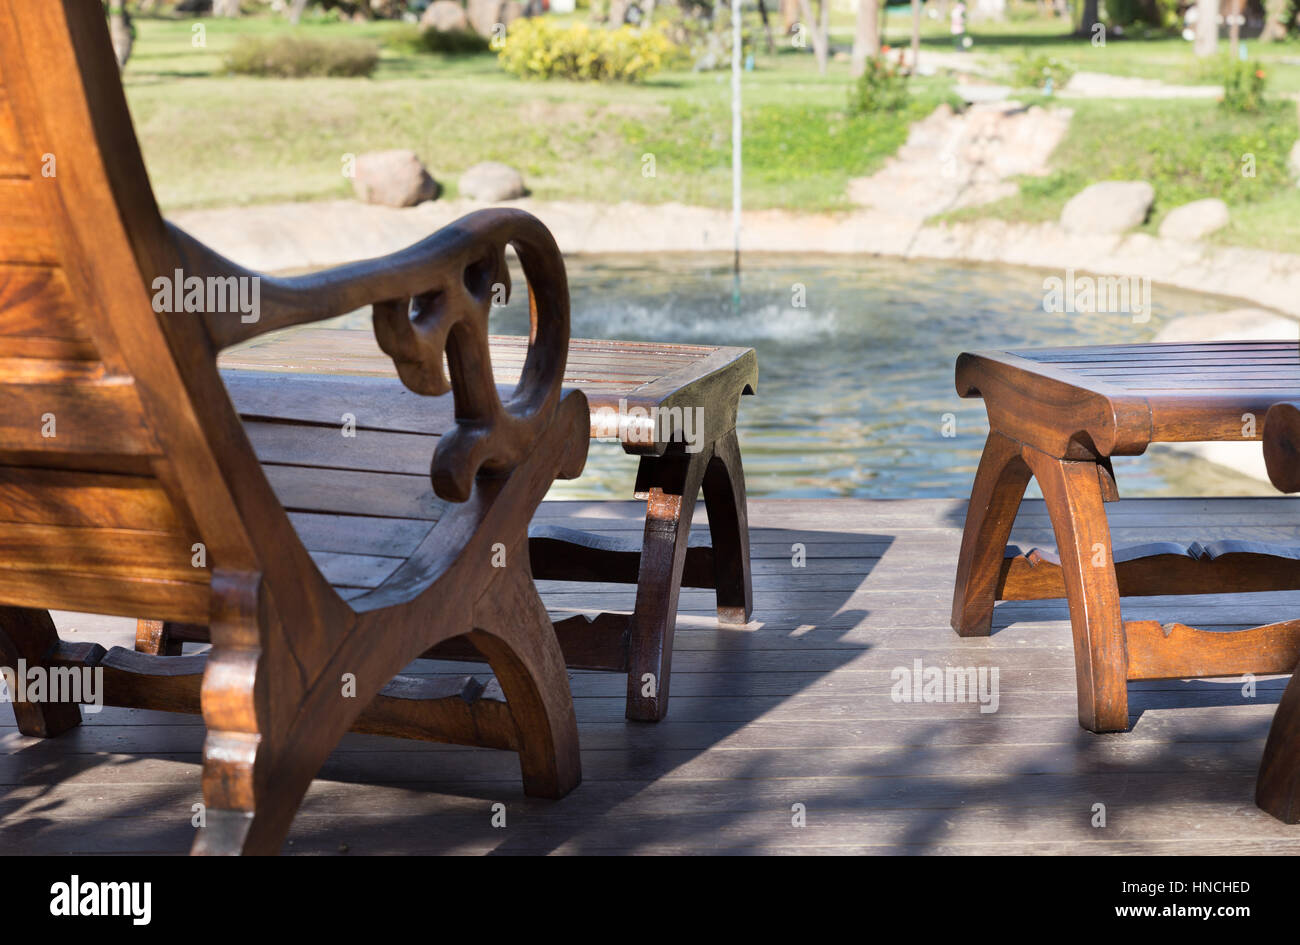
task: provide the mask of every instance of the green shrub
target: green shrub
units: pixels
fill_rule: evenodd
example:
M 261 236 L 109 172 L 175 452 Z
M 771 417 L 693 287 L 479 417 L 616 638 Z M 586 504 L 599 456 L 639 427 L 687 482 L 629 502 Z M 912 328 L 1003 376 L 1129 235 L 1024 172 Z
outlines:
M 382 40 L 384 48 L 406 55 L 417 55 L 426 51 L 423 33 L 415 23 L 401 23 L 386 32 Z
M 443 31 L 430 27 L 423 29 L 414 24 L 407 23 L 398 25 L 388 32 L 384 39 L 384 46 L 404 55 L 417 55 L 431 53 L 447 56 L 474 55 L 490 52 L 490 41 L 470 29 Z
M 1177 0 L 1104 0 L 1105 20 L 1110 27 L 1126 27 L 1137 24 L 1158 28 L 1166 28 L 1177 22 Z
M 375 44 L 361 40 L 318 40 L 289 35 L 271 38 L 243 37 L 225 57 L 225 71 L 234 74 L 286 78 L 315 77 L 369 77 L 374 71 L 379 61 L 379 49 Z
M 1050 80 L 1052 91 L 1058 91 L 1066 85 L 1074 73 L 1074 67 L 1065 61 L 1044 53 L 1026 53 L 1013 60 L 1011 81 L 1013 86 L 1018 88 L 1047 89 Z
M 490 51 L 490 41 L 470 29 L 445 31 L 429 28 L 421 35 L 425 49 L 436 54 L 451 56 L 484 54 Z
M 896 112 L 906 107 L 909 100 L 908 73 L 902 63 L 901 56 L 898 61 L 892 62 L 882 55 L 876 55 L 867 59 L 864 73 L 850 89 L 849 109 L 852 114 L 868 114 L 880 112 Z
M 1259 64 L 1237 60 L 1226 59 L 1222 73 L 1223 96 L 1220 100 L 1221 106 L 1230 111 L 1253 113 L 1259 112 L 1263 106 L 1266 75 Z
M 505 41 L 498 55 L 503 68 L 509 73 L 526 78 L 566 78 L 580 80 L 637 82 L 659 71 L 673 46 L 662 33 L 653 28 L 639 29 L 628 26 L 610 30 L 579 24 L 567 27 L 558 25 L 546 18 L 521 18 L 509 26 Z

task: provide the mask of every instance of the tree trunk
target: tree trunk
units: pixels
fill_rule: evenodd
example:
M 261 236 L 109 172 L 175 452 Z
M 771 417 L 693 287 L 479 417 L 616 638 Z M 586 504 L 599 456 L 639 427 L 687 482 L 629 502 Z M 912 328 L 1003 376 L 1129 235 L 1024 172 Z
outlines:
M 216 16 L 232 18 L 240 16 L 240 11 L 239 0 L 213 0 L 213 15 Z
M 1239 60 L 1240 54 L 1240 28 L 1244 20 L 1245 0 L 1228 0 L 1226 9 L 1229 25 L 1230 59 L 1235 62 Z
M 293 0 L 292 4 L 289 11 L 289 19 L 292 24 L 297 25 L 300 21 L 302 15 L 308 3 L 308 0 Z
M 801 5 L 800 0 L 780 0 L 780 10 L 782 17 L 785 35 L 789 35 L 797 22 L 799 22 L 801 15 Z
M 911 36 L 912 74 L 919 74 L 919 58 L 921 23 L 921 0 L 912 0 L 912 31 Z
M 1094 26 L 1100 22 L 1099 5 L 1099 0 L 1085 0 L 1082 11 L 1082 16 L 1079 33 L 1084 36 L 1091 36 Z
M 879 0 L 858 0 L 856 28 L 852 52 L 852 62 L 851 75 L 856 78 L 863 74 L 867 58 L 880 54 L 879 7 Z
M 775 45 L 768 13 L 764 0 L 757 0 L 757 4 L 765 34 L 767 50 L 769 54 L 775 54 Z
M 819 0 L 820 24 L 813 16 L 810 0 L 799 0 L 803 17 L 807 22 L 807 27 L 812 39 L 814 51 L 820 73 L 825 74 L 827 70 L 828 58 L 828 27 L 829 13 L 828 0 Z
M 120 73 L 124 70 L 132 51 L 133 41 L 130 15 L 123 0 L 109 4 L 109 24 L 111 40 Z
M 1217 50 L 1218 34 L 1219 0 L 1198 0 L 1197 5 L 1198 14 L 1197 18 L 1194 51 L 1197 56 L 1204 57 L 1214 56 Z

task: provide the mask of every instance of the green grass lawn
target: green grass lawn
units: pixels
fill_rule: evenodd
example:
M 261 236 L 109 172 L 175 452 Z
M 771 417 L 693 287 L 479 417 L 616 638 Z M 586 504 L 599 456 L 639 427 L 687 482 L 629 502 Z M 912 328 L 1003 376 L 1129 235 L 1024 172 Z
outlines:
M 1175 84 L 1200 85 L 1218 84 L 1217 64 L 1193 56 L 1190 43 L 1181 38 L 1178 30 L 1163 31 L 1132 26 L 1125 37 L 1111 34 L 1103 47 L 1071 35 L 1070 27 L 1058 20 L 1029 20 L 1003 23 L 974 23 L 969 30 L 974 44 L 968 54 L 976 64 L 997 68 L 1008 60 L 1029 53 L 1044 53 L 1068 62 L 1075 70 L 1154 79 Z M 1271 92 L 1282 94 L 1300 92 L 1300 39 L 1264 44 L 1246 38 L 1243 42 L 1250 60 L 1259 62 L 1269 75 Z M 922 56 L 927 49 L 949 51 L 953 48 L 946 24 L 926 20 L 922 32 Z M 910 15 L 891 7 L 884 41 L 905 46 L 910 40 Z M 1226 41 L 1220 44 L 1225 57 L 1228 49 Z
M 223 53 L 242 36 L 291 29 L 279 20 L 249 18 L 227 22 L 206 20 L 206 48 L 191 46 L 191 21 L 139 20 L 137 44 L 125 76 L 127 93 L 159 199 L 167 209 L 346 196 L 351 191 L 341 173 L 343 154 L 396 147 L 413 148 L 453 195 L 458 174 L 480 160 L 500 160 L 520 167 L 537 198 L 730 205 L 730 89 L 728 72 L 664 72 L 639 85 L 523 81 L 505 74 L 492 55 L 456 58 L 406 54 L 387 48 L 374 78 L 280 80 L 221 75 Z M 850 118 L 847 114 L 848 64 L 835 62 L 827 76 L 818 75 L 811 56 L 790 50 L 761 60 L 745 78 L 746 206 L 818 210 L 844 208 L 847 179 L 870 172 L 904 141 L 910 120 L 923 116 L 946 95 L 948 80 L 918 80 L 915 105 L 907 114 Z M 397 24 L 304 24 L 299 29 L 308 36 L 369 37 L 381 43 Z M 655 176 L 642 175 L 644 154 L 655 154 Z
M 1157 192 L 1152 214 L 1144 229 L 1154 234 L 1167 211 L 1193 200 L 1216 196 L 1229 204 L 1234 223 L 1216 238 L 1230 243 L 1296 252 L 1300 250 L 1299 192 L 1286 169 L 1286 156 L 1298 136 L 1295 105 L 1276 101 L 1259 115 L 1230 114 L 1209 101 L 1121 100 L 1070 101 L 1074 114 L 1069 132 L 1054 154 L 1048 176 L 1020 178 L 1021 194 L 995 204 L 963 210 L 947 216 L 956 220 L 986 217 L 1032 221 L 1057 219 L 1066 201 L 1093 181 L 1147 179 Z M 1246 155 L 1253 155 L 1253 177 L 1243 173 L 1251 167 Z
M 726 207 L 730 201 L 730 86 L 727 72 L 666 71 L 639 85 L 603 85 L 564 81 L 528 82 L 504 74 L 492 55 L 457 58 L 412 53 L 395 42 L 402 25 L 305 23 L 296 29 L 307 36 L 372 39 L 387 46 L 373 79 L 267 79 L 222 75 L 222 57 L 240 37 L 292 30 L 282 19 L 248 17 L 237 20 L 139 19 L 136 47 L 125 76 L 127 93 L 159 198 L 166 209 L 343 197 L 351 192 L 342 172 L 344 155 L 397 147 L 415 149 L 452 196 L 460 172 L 481 160 L 501 160 L 521 168 L 535 197 L 552 200 L 666 202 Z M 1218 195 L 1231 205 L 1234 223 L 1219 238 L 1230 243 L 1300 250 L 1300 196 L 1284 167 L 1297 130 L 1295 105 L 1282 96 L 1300 87 L 1300 43 L 1250 46 L 1268 70 L 1275 104 L 1260 115 L 1232 115 L 1208 101 L 1070 100 L 1075 119 L 1045 178 L 1025 179 L 1019 197 L 952 216 L 1053 219 L 1068 198 L 1094 180 L 1150 179 L 1158 194 L 1150 230 L 1170 208 L 1189 200 Z M 913 79 L 913 102 L 904 113 L 855 117 L 848 114 L 849 63 L 833 60 L 827 76 L 818 75 L 812 56 L 781 43 L 779 55 L 762 54 L 745 80 L 745 205 L 809 211 L 845 209 L 848 179 L 873 172 L 906 138 L 908 126 L 950 95 L 951 78 Z M 1111 39 L 1103 49 L 1067 36 L 1059 20 L 974 26 L 973 62 L 1004 62 L 1026 49 L 1044 50 L 1083 69 L 1193 83 L 1213 82 L 1213 72 L 1177 37 Z M 890 9 L 885 42 L 903 46 L 911 29 L 907 10 Z M 923 51 L 952 48 L 943 22 L 925 21 Z M 852 18 L 836 16 L 832 31 L 837 47 L 848 48 Z M 1245 153 L 1255 154 L 1255 177 L 1241 176 Z M 192 45 L 194 24 L 204 26 L 206 46 Z M 646 153 L 655 155 L 655 176 L 642 174 Z

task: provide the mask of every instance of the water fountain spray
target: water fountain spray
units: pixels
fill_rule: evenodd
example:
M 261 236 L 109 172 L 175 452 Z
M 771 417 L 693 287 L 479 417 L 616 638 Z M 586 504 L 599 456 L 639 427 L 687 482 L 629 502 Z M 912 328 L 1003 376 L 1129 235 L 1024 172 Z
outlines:
M 733 303 L 739 305 L 740 291 L 740 252 L 742 197 L 741 173 L 742 169 L 741 68 L 742 46 L 741 11 L 741 0 L 732 0 L 731 7 L 733 34 L 732 67 L 732 184 L 733 222 Z

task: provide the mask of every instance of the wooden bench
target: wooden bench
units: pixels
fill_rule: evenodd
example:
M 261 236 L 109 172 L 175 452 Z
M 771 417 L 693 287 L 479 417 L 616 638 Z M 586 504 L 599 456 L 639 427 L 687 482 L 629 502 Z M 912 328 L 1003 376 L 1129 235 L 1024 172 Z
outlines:
M 1268 407 L 1300 392 L 1300 346 L 1294 340 L 1189 344 L 1148 344 L 965 353 L 956 362 L 956 387 L 962 397 L 983 397 L 991 428 L 971 493 L 957 572 L 951 625 L 962 636 L 989 635 L 995 601 L 1067 597 L 1073 627 L 1080 724 L 1095 733 L 1128 729 L 1127 681 L 1291 672 L 1300 654 L 1300 620 L 1228 633 L 1203 631 L 1177 622 L 1122 621 L 1120 597 L 1300 589 L 1296 548 L 1222 540 L 1185 546 L 1164 542 L 1131 549 L 1112 549 L 1104 503 L 1119 499 L 1110 457 L 1141 454 L 1154 442 L 1259 440 Z M 1006 546 L 1017 511 L 1030 477 L 1036 478 L 1044 496 L 1058 545 L 1057 553 Z
M 569 667 L 627 672 L 627 718 L 658 721 L 668 712 L 672 643 L 680 586 L 716 588 L 718 621 L 728 625 L 745 625 L 753 611 L 744 479 L 735 429 L 739 399 L 757 387 L 757 361 L 753 349 L 576 339 L 570 343 L 564 385 L 584 391 L 591 411 L 590 436 L 619 439 L 627 453 L 640 457 L 634 495 L 647 503 L 645 534 L 639 544 L 555 526 L 535 525 L 530 532 L 533 572 L 537 579 L 637 584 L 633 615 L 604 613 L 561 620 L 556 627 Z M 351 416 L 357 432 L 349 447 L 351 469 L 330 476 L 332 483 L 354 482 L 377 502 L 394 476 L 420 475 L 427 464 L 432 436 L 446 420 L 412 408 L 412 396 L 391 380 L 391 362 L 368 333 L 339 329 L 309 328 L 275 337 L 260 338 L 224 354 L 219 361 L 228 387 L 261 459 L 278 470 L 272 481 L 282 502 L 294 513 L 335 515 L 333 495 L 308 489 L 309 474 L 293 466 L 339 456 L 339 426 Z M 136 648 L 148 652 L 177 652 L 182 641 L 207 639 L 204 629 L 142 620 Z M 490 357 L 499 388 L 506 393 L 518 380 L 527 346 L 522 338 L 493 337 Z M 711 544 L 690 538 L 693 507 L 701 488 L 707 505 Z M 442 645 L 428 655 L 453 659 L 482 659 L 463 637 Z M 407 509 L 385 504 L 395 547 L 400 551 Z M 382 530 L 377 528 L 374 554 L 384 556 Z
M 394 256 L 295 279 L 262 279 L 259 317 L 250 322 L 229 305 L 169 312 L 159 294 L 174 280 L 223 287 L 254 277 L 163 222 L 154 200 L 121 88 L 101 3 L 96 0 L 0 0 L 0 590 L 0 666 L 94 682 L 104 704 L 202 714 L 207 729 L 202 762 L 203 816 L 192 849 L 200 854 L 278 851 L 303 793 L 338 741 L 348 730 L 502 748 L 518 752 L 527 794 L 561 797 L 581 780 L 576 721 L 560 646 L 530 574 L 527 524 L 555 477 L 579 475 L 587 454 L 589 414 L 583 394 L 562 389 L 569 337 L 567 284 L 559 249 L 540 222 L 517 210 L 474 213 Z M 356 452 L 336 428 L 318 456 L 281 464 L 267 441 L 301 436 L 303 424 L 243 425 L 221 380 L 217 351 L 265 332 L 343 314 L 373 303 L 375 333 L 400 375 L 383 380 L 428 433 L 421 472 L 373 489 L 347 458 Z M 209 655 L 162 656 L 58 640 L 48 609 L 160 619 L 204 628 L 213 643 Z M 486 329 L 494 284 L 506 279 L 506 245 L 518 254 L 531 289 L 532 329 L 517 388 L 504 404 L 493 383 Z M 395 674 L 434 645 L 465 634 L 492 665 L 496 681 L 406 679 Z M 15 711 L 22 734 L 49 738 L 79 724 L 84 687 L 43 694 L 15 686 Z

